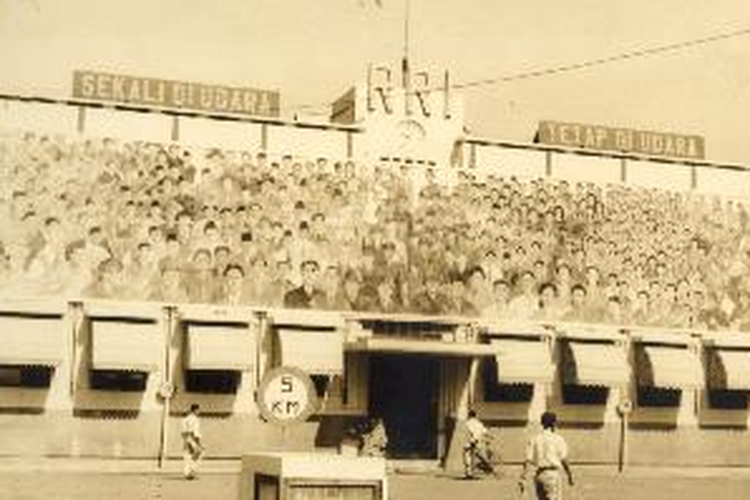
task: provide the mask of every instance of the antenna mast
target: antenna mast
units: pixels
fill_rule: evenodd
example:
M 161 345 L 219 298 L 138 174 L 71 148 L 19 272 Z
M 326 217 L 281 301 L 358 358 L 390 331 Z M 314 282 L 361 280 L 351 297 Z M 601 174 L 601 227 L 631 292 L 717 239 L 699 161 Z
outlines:
M 402 62 L 402 86 L 404 90 L 405 110 L 407 115 L 411 115 L 411 79 L 409 61 L 410 37 L 410 22 L 411 10 L 410 6 L 411 0 L 405 0 L 404 31 L 404 50 Z

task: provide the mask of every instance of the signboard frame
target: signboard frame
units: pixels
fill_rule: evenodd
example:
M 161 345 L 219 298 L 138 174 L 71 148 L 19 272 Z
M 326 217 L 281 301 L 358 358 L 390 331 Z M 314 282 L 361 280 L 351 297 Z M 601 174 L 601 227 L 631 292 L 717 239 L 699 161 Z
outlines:
M 106 72 L 83 70 L 73 71 L 72 94 L 73 98 L 106 103 L 139 105 L 159 108 L 210 113 L 224 113 L 257 117 L 276 118 L 280 117 L 280 91 L 274 90 L 240 87 L 118 74 Z
M 550 146 L 557 146 L 595 151 L 612 152 L 662 158 L 696 160 L 705 160 L 705 140 L 702 136 L 616 127 L 550 120 L 541 120 L 538 124 L 534 142 Z
M 306 499 L 315 500 L 325 498 L 332 498 L 342 500 L 351 500 L 360 496 L 355 494 L 360 493 L 364 490 L 370 493 L 369 500 L 383 500 L 383 491 L 382 482 L 373 480 L 361 480 L 357 481 L 347 480 L 336 480 L 312 478 L 286 478 L 282 480 L 282 489 L 286 495 L 284 497 L 293 500 L 301 500 Z M 339 494 L 334 496 L 329 493 L 332 490 L 339 490 Z M 306 495 L 302 492 L 306 490 L 316 493 Z M 353 495 L 348 495 L 343 492 L 357 492 Z

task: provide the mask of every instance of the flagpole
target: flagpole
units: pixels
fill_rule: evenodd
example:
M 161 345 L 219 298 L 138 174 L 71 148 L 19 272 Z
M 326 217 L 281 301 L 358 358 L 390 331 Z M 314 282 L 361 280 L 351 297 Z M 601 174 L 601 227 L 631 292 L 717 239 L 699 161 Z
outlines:
M 409 39 L 410 17 L 411 11 L 410 6 L 411 0 L 405 0 L 405 5 L 404 28 L 404 57 L 407 61 L 409 57 Z
M 411 79 L 409 61 L 410 37 L 410 14 L 411 16 L 410 0 L 405 0 L 404 25 L 404 50 L 402 62 L 402 84 L 404 91 L 404 98 L 406 115 L 411 115 Z

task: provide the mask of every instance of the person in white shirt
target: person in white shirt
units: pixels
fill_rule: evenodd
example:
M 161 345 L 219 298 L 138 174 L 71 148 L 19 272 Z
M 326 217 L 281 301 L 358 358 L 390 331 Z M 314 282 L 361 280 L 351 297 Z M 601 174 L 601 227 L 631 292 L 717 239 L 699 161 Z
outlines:
M 492 289 L 493 289 L 491 303 L 482 310 L 481 314 L 483 317 L 506 320 L 507 319 L 508 305 L 508 301 L 510 294 L 510 286 L 508 282 L 503 279 L 499 279 L 494 281 Z
M 539 306 L 539 300 L 535 290 L 535 277 L 533 272 L 527 270 L 522 272 L 519 278 L 519 285 L 520 293 L 509 301 L 507 314 L 509 319 L 519 321 L 530 320 L 537 313 Z
M 378 417 L 370 419 L 367 425 L 367 430 L 362 437 L 362 444 L 360 452 L 361 456 L 380 457 L 385 457 L 388 443 L 387 433 L 383 419 Z
M 466 478 L 472 478 L 474 475 L 474 468 L 475 466 L 486 472 L 491 473 L 495 471 L 491 461 L 489 449 L 489 442 L 491 435 L 485 425 L 477 418 L 475 410 L 471 409 L 468 413 L 468 418 L 465 424 L 467 432 L 467 438 L 463 453 L 464 469 Z
M 197 471 L 199 461 L 202 457 L 204 453 L 204 448 L 200 426 L 200 421 L 198 416 L 199 404 L 192 404 L 189 412 L 182 421 L 182 425 L 181 432 L 183 440 L 183 474 L 186 479 L 194 479 Z
M 534 470 L 534 482 L 536 494 L 539 500 L 562 500 L 562 480 L 560 472 L 564 470 L 567 476 L 569 485 L 573 487 L 574 481 L 568 461 L 568 448 L 566 442 L 560 435 L 555 433 L 556 422 L 557 418 L 555 412 L 545 412 L 541 418 L 543 430 L 532 438 L 527 445 L 525 461 L 522 473 L 518 483 L 521 493 L 525 493 L 527 479 L 529 470 Z

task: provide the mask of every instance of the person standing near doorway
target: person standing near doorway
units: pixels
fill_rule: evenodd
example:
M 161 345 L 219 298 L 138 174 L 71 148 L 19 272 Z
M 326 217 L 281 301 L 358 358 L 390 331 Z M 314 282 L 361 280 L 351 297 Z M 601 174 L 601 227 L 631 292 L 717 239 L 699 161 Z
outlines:
M 198 414 L 199 408 L 199 404 L 191 404 L 189 413 L 183 418 L 181 431 L 183 442 L 183 473 L 185 478 L 190 480 L 195 479 L 199 461 L 202 457 L 204 453 L 204 448 L 200 426 L 200 420 Z
M 530 439 L 527 446 L 524 467 L 518 482 L 521 493 L 525 493 L 529 470 L 534 469 L 534 482 L 537 500 L 562 500 L 562 483 L 561 470 L 565 471 L 570 486 L 575 485 L 568 461 L 568 448 L 564 438 L 555 432 L 557 416 L 554 412 L 546 412 L 541 416 L 542 431 Z
M 366 431 L 362 437 L 361 455 L 373 457 L 385 457 L 388 443 L 388 439 L 386 429 L 382 418 L 375 417 L 368 420 Z

